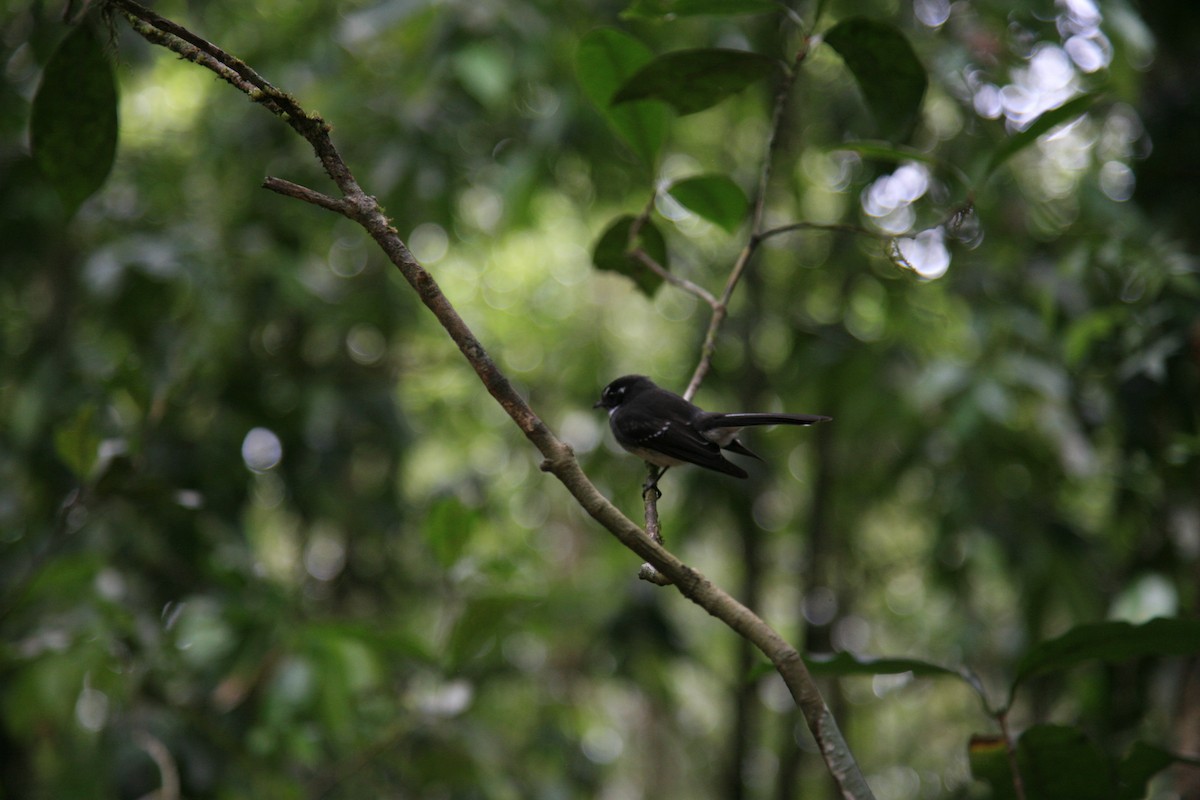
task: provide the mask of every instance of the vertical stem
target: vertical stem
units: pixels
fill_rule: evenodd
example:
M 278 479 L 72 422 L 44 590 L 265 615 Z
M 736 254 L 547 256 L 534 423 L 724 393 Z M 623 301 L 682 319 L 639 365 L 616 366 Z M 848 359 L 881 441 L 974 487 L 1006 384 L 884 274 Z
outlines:
M 755 194 L 750 227 L 750 236 L 730 272 L 723 292 L 718 301 L 713 307 L 712 314 L 702 347 L 700 360 L 683 395 L 688 400 L 692 399 L 710 368 L 719 330 L 726 316 L 730 300 L 756 250 L 761 242 L 767 192 L 769 187 L 775 155 L 779 145 L 788 98 L 799 72 L 798 68 L 807 55 L 809 41 L 807 37 L 777 89 L 774 100 L 769 137 Z
M 1008 708 L 997 715 L 997 719 L 1003 738 L 1012 776 L 1015 793 L 1018 800 L 1026 800 L 1025 788 L 1019 767 L 1017 758 L 1016 747 L 1010 734 L 1007 722 Z

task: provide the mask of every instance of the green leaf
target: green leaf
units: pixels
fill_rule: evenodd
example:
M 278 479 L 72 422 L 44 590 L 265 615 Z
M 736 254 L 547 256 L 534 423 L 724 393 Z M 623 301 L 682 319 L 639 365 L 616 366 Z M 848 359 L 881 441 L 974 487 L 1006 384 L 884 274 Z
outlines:
M 447 569 L 459 560 L 479 520 L 479 513 L 463 504 L 458 498 L 452 496 L 438 500 L 426 515 L 423 529 L 430 547 L 442 568 Z
M 817 0 L 813 17 L 813 24 L 814 26 L 823 19 L 828 5 L 828 0 Z
M 494 647 L 498 639 L 510 632 L 516 625 L 511 618 L 520 612 L 527 609 L 539 599 L 530 595 L 495 593 L 470 598 L 458 619 L 445 646 L 444 653 L 447 666 L 457 668 L 471 661 L 487 656 Z
M 897 146 L 886 142 L 880 142 L 860 140 L 837 143 L 827 149 L 834 152 L 841 151 L 852 152 L 862 156 L 866 159 L 898 163 L 914 161 L 936 166 L 940 161 L 929 154 L 910 147 Z
M 97 461 L 101 436 L 94 430 L 95 408 L 90 404 L 80 409 L 71 421 L 57 428 L 54 433 L 55 450 L 60 459 L 66 464 L 80 481 L 85 481 L 90 476 Z
M 1027 800 L 1054 800 L 1058 798 L 1070 798 L 1074 800 L 1110 800 L 1116 775 L 1114 763 L 1076 727 L 1062 725 L 1037 725 L 1026 730 L 1017 742 L 1017 762 L 1025 787 Z
M 1147 786 L 1151 778 L 1159 772 L 1177 761 L 1197 763 L 1193 760 L 1182 758 L 1162 749 L 1146 743 L 1139 741 L 1134 743 L 1129 752 L 1118 766 L 1118 800 L 1139 800 L 1147 795 Z
M 767 13 L 781 10 L 781 4 L 773 0 L 635 0 L 620 16 L 626 19 L 671 19 L 679 17 L 704 15 L 720 16 Z
M 102 45 L 88 26 L 80 25 L 69 33 L 49 59 L 32 105 L 30 134 L 33 156 L 39 168 L 60 196 L 69 216 L 104 183 L 114 162 L 118 137 L 117 90 L 112 68 Z
M 15 596 L 9 595 L 5 597 L 7 611 L 39 607 L 56 609 L 70 604 L 71 599 L 87 596 L 92 591 L 96 578 L 107 565 L 102 557 L 93 553 L 80 553 L 71 555 L 61 555 L 49 561 L 35 573 L 20 593 Z
M 422 636 L 427 636 L 427 632 L 418 633 L 400 628 L 339 620 L 331 620 L 319 622 L 310 622 L 304 627 L 308 635 L 329 640 L 347 639 L 358 642 L 369 651 L 390 659 L 400 658 L 409 661 L 432 665 L 436 660 L 436 655 Z
M 745 219 L 749 206 L 748 200 L 739 186 L 727 176 L 719 174 L 707 174 L 684 179 L 672 185 L 667 193 L 687 209 L 730 232 L 734 231 Z
M 631 278 L 643 293 L 652 297 L 663 282 L 662 278 L 629 254 L 629 236 L 635 217 L 630 214 L 616 219 L 601 236 L 593 251 L 593 263 L 598 269 L 616 272 Z M 646 220 L 640 229 L 637 244 L 664 269 L 668 268 L 668 257 L 665 239 L 657 228 L 650 220 Z
M 868 658 L 855 656 L 844 651 L 833 655 L 812 656 L 804 658 L 811 674 L 842 677 L 857 675 L 894 675 L 910 672 L 916 677 L 930 678 L 953 677 L 963 681 L 977 694 L 984 706 L 988 708 L 988 700 L 985 688 L 977 676 L 968 669 L 948 667 L 937 663 L 912 658 L 900 657 Z
M 1033 143 L 1040 137 L 1059 125 L 1071 121 L 1086 112 L 1091 105 L 1100 97 L 1100 93 L 1088 93 L 1077 97 L 1061 105 L 1042 114 L 1027 128 L 1003 141 L 996 149 L 990 158 L 984 174 L 985 179 L 1010 158 Z
M 465 90 L 486 107 L 494 109 L 501 107 L 510 97 L 514 77 L 512 53 L 493 40 L 481 40 L 470 44 L 457 51 L 451 61 L 455 74 Z
M 583 37 L 576 54 L 576 72 L 582 88 L 593 104 L 598 108 L 615 131 L 648 166 L 654 166 L 666 136 L 668 117 L 668 110 L 658 101 L 647 101 L 613 106 L 611 102 L 618 88 L 640 68 L 652 60 L 652 52 L 638 40 L 620 31 L 610 28 L 601 28 L 590 32 Z
M 696 49 L 676 51 L 659 56 L 626 80 L 611 100 L 614 105 L 640 100 L 655 99 L 667 102 L 682 116 L 706 109 L 768 75 L 779 67 L 777 60 L 746 51 L 718 49 Z
M 1013 693 L 1020 683 L 1031 677 L 1053 671 L 1068 669 L 1088 661 L 1113 662 L 1155 656 L 1200 655 L 1200 619 L 1156 618 L 1139 626 L 1121 621 L 1081 625 L 1056 638 L 1036 645 L 1019 662 L 1012 686 Z
M 974 780 L 987 784 L 991 789 L 991 800 L 1011 800 L 1016 797 L 1014 782 L 1006 745 L 1002 737 L 993 735 L 973 735 L 968 746 L 968 758 L 971 774 Z
M 843 151 L 855 153 L 868 160 L 896 163 L 915 162 L 927 164 L 939 172 L 952 174 L 965 188 L 971 187 L 971 180 L 958 166 L 911 147 L 896 145 L 884 142 L 858 140 L 844 142 L 833 145 L 827 149 L 831 152 Z
M 1178 758 L 1173 755 L 1141 743 L 1136 744 L 1128 756 L 1118 764 L 1085 736 L 1078 728 L 1058 725 L 1037 725 L 1026 730 L 1016 743 L 1016 756 L 1027 800 L 1054 800 L 1068 798 L 1081 800 L 1117 798 L 1127 800 L 1143 797 L 1148 779 Z M 1015 797 L 1012 770 L 1003 738 L 998 736 L 973 736 L 968 749 L 972 777 L 991 786 L 993 800 L 1009 800 Z
M 962 678 L 962 674 L 957 670 L 930 662 L 908 658 L 861 658 L 846 652 L 840 652 L 829 656 L 810 656 L 805 659 L 809 669 L 814 675 L 843 676 L 856 675 L 885 675 L 912 672 L 915 676 L 926 677 L 952 676 Z
M 888 24 L 865 18 L 851 18 L 837 24 L 825 34 L 825 41 L 838 52 L 858 84 L 865 100 L 881 131 L 889 140 L 902 141 L 909 138 L 919 118 L 921 104 L 927 84 L 926 72 L 908 41 L 899 30 Z
M 46 648 L 44 652 L 18 659 L 10 656 L 6 669 L 3 697 L 5 724 L 11 727 L 13 735 L 33 741 L 37 731 L 62 730 L 74 720 L 76 702 L 89 670 L 99 667 L 104 663 L 102 657 L 98 658 L 94 643 L 76 643 L 69 640 L 63 651 Z
M 1093 344 L 1106 338 L 1124 322 L 1128 316 L 1124 308 L 1103 308 L 1086 313 L 1071 322 L 1062 338 L 1062 347 L 1064 358 L 1068 366 L 1077 367 L 1090 350 Z

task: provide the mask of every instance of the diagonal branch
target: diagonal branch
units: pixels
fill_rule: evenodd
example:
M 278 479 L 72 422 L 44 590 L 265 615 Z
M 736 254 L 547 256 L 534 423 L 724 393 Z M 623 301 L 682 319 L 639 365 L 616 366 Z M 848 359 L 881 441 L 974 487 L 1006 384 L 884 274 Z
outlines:
M 674 584 L 681 593 L 755 645 L 778 669 L 805 719 L 844 798 L 873 797 L 798 651 L 753 612 L 661 546 L 600 493 L 581 468 L 571 449 L 544 424 L 506 377 L 441 290 L 431 274 L 416 261 L 375 199 L 363 192 L 329 138 L 329 127 L 318 115 L 305 113 L 291 97 L 273 87 L 247 66 L 210 43 L 129 0 L 108 0 L 146 40 L 163 46 L 212 71 L 280 117 L 307 140 L 344 196 L 340 200 L 280 179 L 268 178 L 266 188 L 339 213 L 363 226 L 447 332 L 488 391 L 543 456 L 542 469 L 554 475 L 592 518 Z
M 671 272 L 650 255 L 638 242 L 642 228 L 646 225 L 654 208 L 655 196 L 652 195 L 641 212 L 633 221 L 630 227 L 627 246 L 627 254 L 636 260 L 664 281 L 703 300 L 713 309 L 717 309 L 718 301 L 708 290 L 697 284 Z

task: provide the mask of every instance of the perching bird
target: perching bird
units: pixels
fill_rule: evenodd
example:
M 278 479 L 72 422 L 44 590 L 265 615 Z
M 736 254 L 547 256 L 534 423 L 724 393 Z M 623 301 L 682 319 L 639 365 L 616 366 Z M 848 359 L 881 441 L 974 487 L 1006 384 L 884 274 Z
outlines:
M 717 413 L 704 411 L 679 395 L 659 387 L 644 375 L 628 375 L 616 379 L 606 386 L 594 407 L 607 409 L 614 438 L 624 449 L 650 463 L 663 468 L 689 463 L 740 478 L 747 478 L 749 473 L 722 456 L 723 449 L 762 460 L 738 440 L 737 435 L 743 427 L 762 425 L 808 425 L 831 420 L 827 416 L 771 413 Z

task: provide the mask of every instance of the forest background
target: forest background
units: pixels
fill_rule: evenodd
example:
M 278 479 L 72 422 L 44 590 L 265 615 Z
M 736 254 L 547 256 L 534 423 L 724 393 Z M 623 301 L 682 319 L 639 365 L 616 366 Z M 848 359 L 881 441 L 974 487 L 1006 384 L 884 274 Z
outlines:
M 1135 752 L 1200 756 L 1200 672 L 1197 640 L 1154 639 L 1148 620 L 1195 622 L 1200 540 L 1200 284 L 1196 279 L 1200 9 L 1186 3 L 1034 1 L 731 3 L 761 13 L 663 16 L 669 2 L 299 2 L 286 3 L 160 2 L 153 9 L 235 54 L 330 123 L 343 156 L 509 377 L 614 503 L 640 519 L 643 466 L 614 448 L 594 401 L 611 377 L 637 371 L 682 391 L 699 359 L 711 310 L 702 298 L 596 246 L 615 219 L 647 211 L 671 273 L 717 294 L 748 237 L 746 221 L 774 130 L 765 220 L 798 229 L 763 240 L 736 290 L 697 400 L 705 406 L 830 414 L 832 424 L 750 435 L 765 460 L 745 483 L 691 468 L 670 471 L 659 506 L 667 546 L 810 653 L 853 654 L 820 684 L 877 798 L 987 796 L 981 759 L 999 729 L 1078 736 L 1106 797 Z M 93 196 L 72 194 L 30 147 L 34 99 L 69 28 L 54 3 L 0 11 L 0 630 L 0 791 L 4 797 L 778 797 L 820 796 L 829 780 L 783 683 L 739 638 L 673 591 L 636 580 L 638 561 L 590 520 L 556 481 L 373 242 L 346 219 L 261 189 L 264 174 L 328 189 L 312 151 L 283 124 L 207 72 L 141 40 L 121 18 L 96 29 L 119 86 L 117 159 Z M 783 70 L 747 82 L 692 114 L 650 98 L 636 106 L 662 129 L 640 139 L 592 89 L 586 46 L 612 42 L 620 53 L 723 47 L 789 61 L 796 75 L 778 126 L 770 113 Z M 886 120 L 850 44 L 823 35 L 863 18 L 906 40 L 925 80 L 917 119 Z M 1090 629 L 1103 635 L 1082 658 L 1029 668 L 1046 643 Z M 1195 771 L 1178 766 L 1119 796 L 1199 792 Z M 910 659 L 872 669 L 867 657 Z

